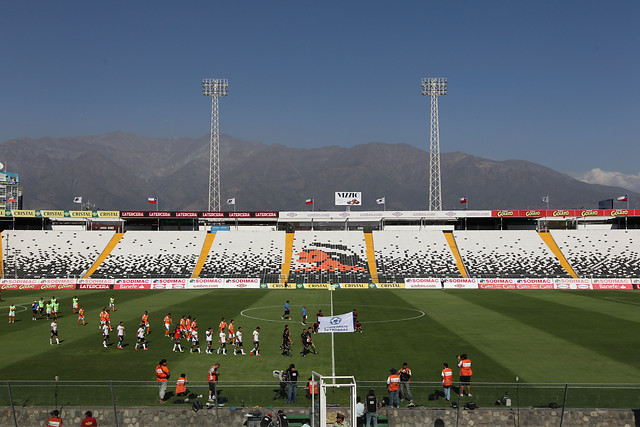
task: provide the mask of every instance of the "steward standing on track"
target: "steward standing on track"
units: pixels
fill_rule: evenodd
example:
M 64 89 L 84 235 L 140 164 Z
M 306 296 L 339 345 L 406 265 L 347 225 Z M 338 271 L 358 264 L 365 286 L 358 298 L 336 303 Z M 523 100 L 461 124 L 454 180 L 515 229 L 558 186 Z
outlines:
M 466 354 L 462 354 L 458 356 L 458 366 L 460 369 L 460 396 L 464 396 L 464 387 L 466 383 L 468 395 L 470 398 L 472 395 L 470 392 L 470 385 L 471 377 L 473 373 L 471 367 L 471 360 L 469 360 Z
M 167 402 L 164 398 L 166 393 L 167 383 L 170 376 L 170 372 L 166 365 L 167 365 L 166 359 L 162 359 L 156 368 L 156 373 L 157 379 L 159 386 L 159 396 L 161 404 Z
M 388 389 L 389 393 L 389 401 L 390 399 L 389 405 L 393 407 L 394 405 L 397 409 L 399 406 L 399 399 L 400 377 L 394 367 L 390 371 L 390 375 L 387 380 Z
M 209 396 L 209 401 L 214 401 L 217 397 L 216 386 L 219 376 L 218 369 L 221 364 L 217 363 L 212 366 L 208 372 Z
M 444 363 L 442 373 L 441 372 L 443 386 L 445 397 L 445 398 L 448 402 L 450 399 L 450 391 L 452 384 L 452 370 L 448 367 L 448 363 Z

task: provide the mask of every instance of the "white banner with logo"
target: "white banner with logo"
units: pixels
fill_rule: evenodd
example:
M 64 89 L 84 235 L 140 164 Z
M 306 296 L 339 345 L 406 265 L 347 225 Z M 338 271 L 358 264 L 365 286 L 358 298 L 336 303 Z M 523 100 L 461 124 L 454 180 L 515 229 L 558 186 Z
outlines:
M 339 315 L 320 317 L 319 320 L 319 324 L 318 333 L 327 333 L 336 332 L 340 333 L 345 332 L 354 332 L 353 311 L 345 314 Z

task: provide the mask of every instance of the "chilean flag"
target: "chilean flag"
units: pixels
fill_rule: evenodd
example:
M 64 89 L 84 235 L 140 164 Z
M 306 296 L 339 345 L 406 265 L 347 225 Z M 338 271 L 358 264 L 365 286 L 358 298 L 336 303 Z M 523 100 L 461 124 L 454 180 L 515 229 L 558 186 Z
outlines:
M 314 198 L 308 198 L 310 199 L 306 199 L 305 203 L 307 204 L 305 205 L 313 205 L 314 203 Z
M 157 197 L 151 197 L 153 198 L 148 198 L 148 203 L 153 204 L 157 204 L 158 202 L 158 201 Z
M 462 197 L 464 198 L 460 198 L 460 203 L 462 204 L 466 204 L 467 202 L 467 197 Z
M 621 202 L 625 202 L 629 200 L 628 195 L 622 195 L 624 196 L 620 196 L 616 199 Z

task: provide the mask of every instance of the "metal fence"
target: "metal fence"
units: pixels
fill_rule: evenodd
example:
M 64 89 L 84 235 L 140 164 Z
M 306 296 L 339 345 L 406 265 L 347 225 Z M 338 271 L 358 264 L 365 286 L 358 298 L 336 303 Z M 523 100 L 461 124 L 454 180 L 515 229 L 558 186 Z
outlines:
M 457 384 L 451 387 L 451 401 L 445 401 L 442 384 L 436 383 L 411 381 L 410 386 L 414 404 L 430 408 L 440 408 L 451 407 L 452 401 L 461 407 L 472 401 L 480 408 L 496 407 L 523 408 L 555 408 L 563 413 L 569 408 L 636 408 L 640 399 L 640 384 L 542 384 L 520 383 L 471 383 L 472 396 L 459 396 Z M 0 405 L 10 406 L 13 412 L 31 407 L 44 407 L 51 408 L 78 407 L 86 409 L 112 407 L 114 415 L 109 425 L 118 425 L 117 412 L 119 407 L 160 405 L 157 381 L 34 381 L 13 380 L 0 382 Z M 286 395 L 285 385 L 276 381 L 263 382 L 219 382 L 217 388 L 220 404 L 224 401 L 224 407 L 261 407 L 285 405 Z M 356 394 L 364 398 L 371 388 L 382 402 L 388 395 L 386 382 L 376 381 L 358 381 Z M 195 400 L 208 401 L 208 382 L 196 381 L 187 384 L 191 397 L 189 405 Z M 331 389 L 327 392 L 327 402 L 333 406 L 349 407 L 349 394 L 347 390 Z M 307 398 L 306 382 L 299 382 L 297 386 L 297 402 L 289 406 L 311 407 L 311 399 Z M 184 404 L 184 397 L 175 396 L 175 382 L 169 381 L 166 397 L 169 405 Z M 405 397 L 400 406 L 405 407 L 410 403 Z

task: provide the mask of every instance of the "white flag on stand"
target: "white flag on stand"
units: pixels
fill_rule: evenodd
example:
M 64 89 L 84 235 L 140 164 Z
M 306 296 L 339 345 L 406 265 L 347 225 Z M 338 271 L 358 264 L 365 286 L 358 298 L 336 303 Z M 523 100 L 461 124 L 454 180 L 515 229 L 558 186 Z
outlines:
M 231 198 L 227 199 L 227 204 L 231 205 L 235 205 L 236 203 L 236 199 L 234 198 Z
M 83 204 L 82 203 L 82 197 L 77 196 L 75 197 L 74 198 L 73 203 Z
M 331 316 L 319 317 L 319 326 L 318 331 L 319 333 L 342 332 L 354 332 L 354 328 L 353 312 L 348 313 L 339 315 Z

